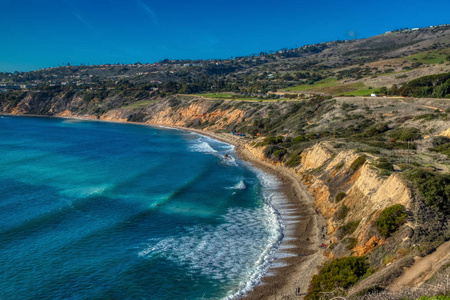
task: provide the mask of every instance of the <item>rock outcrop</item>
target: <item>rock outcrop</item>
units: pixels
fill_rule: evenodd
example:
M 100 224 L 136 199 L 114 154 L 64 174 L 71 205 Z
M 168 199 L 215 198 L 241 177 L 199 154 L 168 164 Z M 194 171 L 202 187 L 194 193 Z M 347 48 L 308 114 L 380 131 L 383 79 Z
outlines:
M 352 164 L 362 155 L 350 150 L 338 151 L 325 143 L 319 143 L 303 151 L 301 163 L 296 169 L 297 174 L 301 177 L 316 200 L 315 205 L 323 216 L 327 218 L 327 233 L 334 238 L 339 227 L 346 223 L 353 222 L 358 223 L 357 228 L 351 236 L 357 239 L 357 243 L 353 248 L 354 255 L 363 255 L 370 251 L 377 245 L 383 242 L 382 238 L 376 236 L 371 233 L 373 222 L 383 209 L 396 204 L 401 204 L 408 208 L 410 207 L 412 200 L 411 192 L 398 174 L 394 173 L 387 177 L 379 175 L 379 170 L 370 165 L 376 158 L 368 156 L 366 161 L 356 169 L 352 169 Z M 349 210 L 344 219 L 336 219 L 334 215 L 338 209 L 345 205 Z M 346 193 L 341 201 L 337 202 L 335 198 L 338 193 Z

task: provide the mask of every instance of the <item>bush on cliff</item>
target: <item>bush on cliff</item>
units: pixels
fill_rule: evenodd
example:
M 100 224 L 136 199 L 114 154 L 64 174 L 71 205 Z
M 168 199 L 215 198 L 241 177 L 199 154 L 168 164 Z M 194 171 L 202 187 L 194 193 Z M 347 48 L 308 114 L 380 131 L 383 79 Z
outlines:
M 324 295 L 323 292 L 330 292 L 336 289 L 341 288 L 347 289 L 363 278 L 371 274 L 371 270 L 368 263 L 364 257 L 347 257 L 339 259 L 335 259 L 328 263 L 320 270 L 319 274 L 314 276 L 305 299 L 315 300 L 322 299 Z
M 355 232 L 360 223 L 360 220 L 356 220 L 358 221 L 351 221 L 342 226 L 340 226 L 336 232 L 336 237 L 339 239 L 343 238 L 344 236 L 349 235 Z
M 341 205 L 343 206 L 340 206 L 333 216 L 333 219 L 337 221 L 340 221 L 345 219 L 349 211 L 349 208 L 345 205 Z
M 355 171 L 359 169 L 366 161 L 366 155 L 363 155 L 354 160 L 350 167 L 353 171 Z
M 382 211 L 380 215 L 375 222 L 375 223 L 380 234 L 385 237 L 388 237 L 394 232 L 406 221 L 407 215 L 405 207 L 400 204 L 398 204 L 387 208 Z
M 341 201 L 346 195 L 346 193 L 344 192 L 340 192 L 336 195 L 335 200 L 336 204 L 337 203 Z
M 284 156 L 287 154 L 287 150 L 283 148 L 277 147 L 279 146 L 268 145 L 263 151 L 264 156 L 267 158 L 281 162 L 282 161 Z
M 298 166 L 301 162 L 301 156 L 296 154 L 292 155 L 291 155 L 289 159 L 285 164 L 285 166 L 290 167 L 294 167 Z
M 424 197 L 426 205 L 435 206 L 442 212 L 447 214 L 450 213 L 450 174 L 439 174 L 431 172 L 421 169 L 414 169 L 405 174 L 406 178 L 414 182 L 416 185 L 420 193 Z

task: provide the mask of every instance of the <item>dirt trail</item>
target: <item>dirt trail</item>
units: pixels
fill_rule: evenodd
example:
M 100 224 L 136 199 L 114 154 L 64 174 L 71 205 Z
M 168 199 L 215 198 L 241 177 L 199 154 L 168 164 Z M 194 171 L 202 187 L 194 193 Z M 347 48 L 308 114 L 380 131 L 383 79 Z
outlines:
M 427 280 L 431 278 L 436 272 L 441 267 L 446 264 L 450 263 L 450 240 L 437 248 L 435 252 L 424 257 L 419 257 L 415 258 L 415 263 L 410 267 L 405 269 L 404 273 L 399 277 L 389 286 L 389 290 L 393 292 L 398 292 L 407 287 L 412 288 L 418 287 Z
M 424 105 L 419 104 L 415 104 L 422 107 L 431 109 L 441 111 L 439 112 L 444 112 L 444 110 L 437 107 Z M 403 97 L 399 98 L 401 97 L 396 98 L 398 97 L 395 98 L 400 102 L 404 103 L 405 104 L 411 104 L 413 103 L 409 103 L 403 100 L 405 99 Z M 447 99 L 439 99 L 442 100 L 449 100 Z

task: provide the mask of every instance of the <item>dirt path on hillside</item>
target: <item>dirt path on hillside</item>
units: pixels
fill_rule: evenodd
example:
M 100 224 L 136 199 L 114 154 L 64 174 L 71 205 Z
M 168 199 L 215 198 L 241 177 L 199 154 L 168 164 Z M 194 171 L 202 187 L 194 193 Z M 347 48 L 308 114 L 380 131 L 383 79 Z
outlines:
M 388 289 L 393 292 L 398 292 L 406 288 L 416 288 L 418 287 L 433 276 L 439 268 L 446 264 L 450 263 L 450 240 L 437 248 L 435 252 L 424 257 L 419 257 L 415 258 L 415 263 L 410 267 L 405 269 L 404 273 L 399 277 L 390 285 Z
M 444 110 L 437 107 L 424 105 L 419 104 L 415 104 L 422 107 L 430 109 L 437 110 L 441 112 L 444 112 Z M 401 102 L 405 104 L 414 104 L 416 103 L 409 103 L 405 101 L 404 102 L 404 98 L 394 98 Z M 448 99 L 439 99 L 442 100 L 450 100 Z

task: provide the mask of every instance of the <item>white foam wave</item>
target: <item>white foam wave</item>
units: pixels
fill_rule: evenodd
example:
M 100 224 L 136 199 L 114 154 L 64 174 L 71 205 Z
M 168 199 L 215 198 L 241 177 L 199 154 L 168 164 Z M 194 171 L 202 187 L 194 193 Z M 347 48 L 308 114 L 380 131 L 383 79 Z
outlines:
M 84 198 L 82 197 L 98 196 L 102 195 L 106 192 L 111 189 L 113 185 L 111 184 L 102 184 L 100 185 L 88 186 L 80 188 L 76 187 L 77 188 L 70 188 L 66 189 L 61 193 L 67 196 L 75 197 L 79 197 Z
M 216 152 L 218 151 L 211 147 L 211 145 L 206 142 L 202 141 L 200 141 L 190 146 L 190 150 L 194 152 L 213 153 L 218 153 Z
M 192 274 L 199 273 L 210 278 L 229 283 L 235 283 L 240 291 L 248 291 L 258 283 L 269 262 L 274 255 L 274 247 L 279 241 L 281 233 L 277 219 L 270 207 L 267 205 L 262 208 L 257 209 L 233 208 L 224 217 L 224 222 L 218 226 L 208 225 L 201 225 L 186 229 L 182 234 L 164 239 L 155 244 L 151 243 L 139 252 L 139 256 L 149 258 L 160 256 L 182 265 L 188 266 Z M 237 296 L 230 294 L 227 299 L 231 299 Z
M 243 181 L 242 179 L 241 181 L 240 181 L 235 185 L 232 187 L 227 188 L 227 189 L 238 190 L 245 190 L 246 188 L 246 186 L 244 182 Z
M 183 233 L 157 241 L 151 241 L 138 252 L 139 256 L 148 259 L 159 257 L 171 260 L 188 268 L 192 274 L 200 274 L 237 287 L 223 299 L 229 300 L 240 298 L 260 283 L 262 277 L 266 275 L 272 262 L 276 261 L 277 265 L 282 263 L 275 260 L 285 257 L 290 257 L 291 254 L 278 252 L 285 226 L 278 212 L 274 207 L 284 206 L 285 197 L 279 193 L 279 182 L 276 177 L 262 172 L 255 168 L 248 165 L 257 175 L 263 187 L 262 192 L 265 204 L 261 208 L 255 209 L 237 208 L 229 209 L 228 213 L 223 217 L 223 223 L 219 225 L 200 225 L 190 228 L 186 228 Z M 201 138 L 193 146 L 195 150 L 215 150 Z M 246 183 L 242 180 L 230 189 L 244 189 Z
M 172 130 L 180 131 L 180 130 L 179 128 L 169 127 L 161 125 L 157 125 L 155 126 L 163 129 Z
M 238 166 L 238 165 L 235 158 L 229 154 L 226 154 L 226 156 L 224 155 L 222 160 L 222 164 L 223 163 L 230 166 Z

